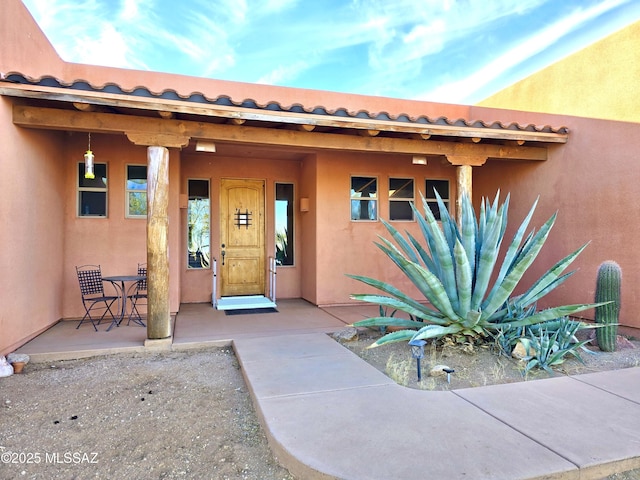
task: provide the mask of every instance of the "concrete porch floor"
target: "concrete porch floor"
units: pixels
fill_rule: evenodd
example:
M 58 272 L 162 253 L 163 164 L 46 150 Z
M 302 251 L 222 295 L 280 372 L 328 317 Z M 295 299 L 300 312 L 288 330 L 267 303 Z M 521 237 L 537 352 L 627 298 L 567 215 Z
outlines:
M 357 320 L 369 317 L 375 313 L 375 308 L 366 305 L 356 306 L 319 308 L 301 299 L 278 300 L 278 313 L 227 315 L 222 311 L 213 309 L 209 303 L 182 304 L 178 313 L 172 320 L 173 337 L 171 346 L 174 351 L 209 346 L 229 346 L 234 339 L 302 333 L 333 332 Z M 132 322 L 128 326 L 124 320 L 121 326 L 106 332 L 109 321 L 103 321 L 98 327 L 97 333 L 87 321 L 77 329 L 78 321 L 60 321 L 15 351 L 28 354 L 33 362 L 74 359 L 107 354 L 143 352 L 150 349 L 145 347 L 146 329 Z

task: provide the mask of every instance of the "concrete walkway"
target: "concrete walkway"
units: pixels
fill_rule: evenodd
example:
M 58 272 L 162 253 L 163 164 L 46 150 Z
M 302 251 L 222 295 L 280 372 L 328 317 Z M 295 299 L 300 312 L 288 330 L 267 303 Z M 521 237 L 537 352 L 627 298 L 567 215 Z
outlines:
M 280 462 L 299 479 L 474 479 L 600 479 L 608 475 L 640 467 L 640 368 L 451 391 L 426 392 L 401 387 L 325 334 L 300 334 L 284 336 L 236 339 L 233 343 L 256 408 L 272 447 Z
M 320 309 L 300 300 L 280 301 L 277 314 L 227 316 L 205 304 L 183 305 L 175 321 L 173 341 L 167 348 L 178 350 L 233 344 L 254 403 L 270 443 L 279 461 L 300 480 L 337 478 L 350 480 L 479 479 L 596 479 L 640 467 L 640 368 L 451 391 L 426 392 L 401 387 L 327 335 L 353 322 L 377 313 L 362 307 L 335 307 Z M 18 350 L 31 355 L 33 361 L 47 361 L 116 353 L 144 352 L 145 328 L 133 326 L 95 332 L 91 326 L 75 329 L 77 322 L 60 322 Z

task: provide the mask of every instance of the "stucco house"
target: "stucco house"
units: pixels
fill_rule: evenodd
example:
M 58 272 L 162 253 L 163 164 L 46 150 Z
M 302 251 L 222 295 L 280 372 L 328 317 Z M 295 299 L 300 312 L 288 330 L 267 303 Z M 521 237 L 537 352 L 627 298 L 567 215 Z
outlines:
M 269 298 L 302 298 L 317 306 L 350 304 L 350 294 L 364 290 L 347 273 L 368 275 L 408 288 L 402 277 L 374 246 L 375 237 L 386 232 L 379 219 L 389 220 L 401 230 L 420 231 L 407 205 L 422 193 L 431 198 L 434 187 L 446 199 L 452 214 L 463 191 L 470 194 L 476 204 L 482 196 L 495 196 L 497 190 L 511 193 L 510 218 L 522 219 L 537 196 L 541 199 L 532 224 L 539 225 L 558 209 L 560 218 L 530 275 L 540 274 L 556 261 L 589 240 L 591 244 L 575 264 L 580 270 L 570 281 L 547 299 L 549 303 L 579 303 L 592 301 L 597 267 L 604 259 L 618 260 L 626 276 L 621 321 L 632 328 L 640 325 L 633 312 L 639 301 L 635 292 L 638 256 L 628 240 L 637 237 L 640 198 L 639 175 L 640 127 L 638 123 L 478 106 L 454 105 L 249 84 L 69 63 L 62 61 L 20 0 L 4 0 L 0 16 L 0 213 L 2 219 L 0 259 L 0 355 L 11 351 L 62 319 L 77 319 L 83 315 L 75 266 L 99 263 L 105 275 L 134 274 L 138 263 L 147 263 L 149 288 L 148 338 L 161 339 L 170 335 L 169 319 L 184 303 L 213 302 L 232 296 L 259 295 Z M 95 156 L 95 179 L 86 179 L 84 154 L 89 148 Z

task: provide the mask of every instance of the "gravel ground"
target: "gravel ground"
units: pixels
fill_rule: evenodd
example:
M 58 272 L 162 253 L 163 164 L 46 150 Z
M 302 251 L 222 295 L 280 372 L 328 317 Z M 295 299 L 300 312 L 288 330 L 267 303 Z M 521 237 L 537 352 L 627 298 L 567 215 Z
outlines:
M 178 353 L 103 356 L 88 359 L 27 365 L 23 373 L 0 379 L 0 479 L 218 479 L 293 480 L 292 476 L 274 458 L 257 418 L 233 351 L 229 348 L 213 348 Z

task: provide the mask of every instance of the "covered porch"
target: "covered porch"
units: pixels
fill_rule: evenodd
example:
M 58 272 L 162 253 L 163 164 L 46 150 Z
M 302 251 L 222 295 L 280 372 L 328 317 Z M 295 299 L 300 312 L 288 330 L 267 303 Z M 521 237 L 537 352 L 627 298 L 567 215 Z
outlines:
M 27 353 L 33 362 L 42 362 L 73 359 L 121 353 L 140 353 L 164 350 L 178 351 L 209 346 L 227 346 L 237 339 L 308 333 L 332 333 L 355 321 L 375 315 L 375 306 L 361 305 L 319 308 L 301 299 L 292 299 L 278 301 L 278 311 L 273 313 L 227 315 L 224 311 L 213 309 L 209 303 L 182 304 L 179 312 L 171 318 L 172 342 L 154 346 L 145 346 L 147 329 L 132 323 L 128 325 L 124 321 L 120 327 L 105 331 L 110 322 L 102 322 L 98 327 L 98 332 L 94 331 L 90 324 L 85 324 L 76 330 L 77 321 L 60 321 L 18 349 L 17 353 Z

